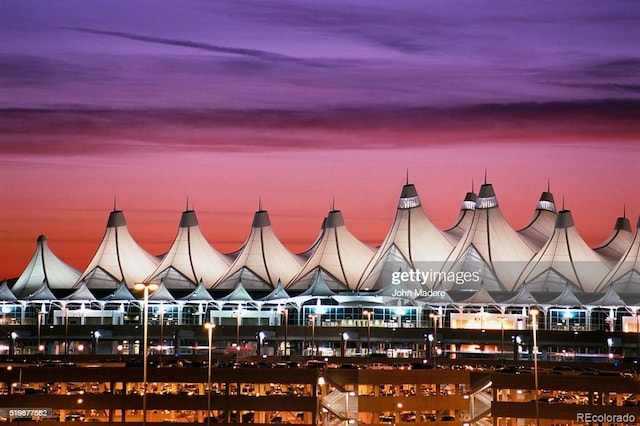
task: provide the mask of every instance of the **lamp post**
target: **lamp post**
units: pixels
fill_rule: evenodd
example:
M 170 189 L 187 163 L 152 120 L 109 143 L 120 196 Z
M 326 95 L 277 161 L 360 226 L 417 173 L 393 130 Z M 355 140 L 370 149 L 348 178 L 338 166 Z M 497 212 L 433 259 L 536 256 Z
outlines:
M 94 332 L 95 344 L 93 350 L 93 354 L 97 354 L 98 350 L 97 351 L 99 339 L 101 336 L 101 335 L 100 331 L 96 331 Z
M 37 315 L 37 357 L 35 357 L 39 360 L 42 349 L 43 351 L 43 346 L 41 342 L 41 329 L 42 321 L 44 317 L 45 313 L 41 311 L 39 311 Z
M 212 347 L 213 329 L 215 328 L 215 324 L 207 322 L 203 325 L 207 331 L 208 335 L 208 360 L 207 393 L 207 425 L 210 425 L 211 407 L 211 386 L 212 364 Z
M 441 317 L 441 315 L 433 313 L 430 313 L 429 317 L 432 319 L 433 323 L 434 332 L 433 335 L 433 344 L 431 348 L 432 355 L 434 363 L 434 365 L 437 357 L 437 347 L 438 341 L 437 332 L 438 322 Z
M 159 364 L 163 366 L 163 360 L 164 338 L 164 307 L 160 306 L 159 310 L 160 328 L 160 335 L 159 356 Z
M 342 340 L 341 356 L 344 357 L 348 356 L 347 355 L 347 352 L 349 335 L 347 332 L 343 332 L 341 336 Z
M 498 317 L 500 319 L 501 323 L 501 360 L 504 361 L 504 322 L 507 317 L 504 315 L 502 315 Z
M 151 282 L 134 283 L 134 290 L 143 291 L 143 426 L 146 426 L 147 416 L 147 372 L 148 368 L 147 364 L 148 350 L 148 306 L 149 292 L 157 290 L 159 284 Z
M 69 324 L 68 323 L 69 318 L 68 316 L 69 312 L 69 308 L 65 304 L 64 309 L 64 317 L 65 325 L 64 323 L 65 329 L 65 339 L 64 346 L 65 344 L 64 352 L 65 360 L 67 357 L 69 352 L 68 349 L 69 342 L 68 341 L 68 328 Z
M 285 359 L 288 355 L 288 310 L 286 306 L 286 305 L 282 308 L 282 312 L 284 316 L 284 353 Z
M 534 392 L 535 402 L 536 424 L 538 426 L 540 425 L 539 409 L 538 392 L 538 374 L 537 355 L 538 351 L 537 338 L 537 319 L 539 312 L 537 309 L 530 309 L 530 314 L 532 317 L 533 341 L 533 345 L 534 371 Z
M 16 340 L 18 336 L 18 334 L 16 331 L 12 331 L 10 334 L 10 336 L 12 340 L 11 351 L 11 355 L 15 355 L 16 349 Z
M 317 314 L 311 314 L 310 313 L 309 318 L 311 322 L 312 330 L 312 349 L 311 353 L 312 355 L 312 359 L 315 359 L 316 352 L 315 345 L 315 328 L 316 318 L 318 317 Z
M 364 311 L 363 313 L 367 318 L 367 361 L 368 365 L 370 363 L 371 345 L 371 319 L 373 312 L 371 311 Z

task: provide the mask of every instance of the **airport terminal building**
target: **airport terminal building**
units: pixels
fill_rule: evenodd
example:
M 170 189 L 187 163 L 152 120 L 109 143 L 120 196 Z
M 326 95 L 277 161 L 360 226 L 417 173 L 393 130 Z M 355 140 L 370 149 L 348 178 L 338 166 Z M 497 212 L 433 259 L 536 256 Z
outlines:
M 229 359 L 311 357 L 372 362 L 382 359 L 403 365 L 403 357 L 433 365 L 443 361 L 473 359 L 508 361 L 550 361 L 623 362 L 640 354 L 640 241 L 626 214 L 616 220 L 611 236 L 596 248 L 589 247 L 577 232 L 570 210 L 558 210 L 550 190 L 541 195 L 528 226 L 514 231 L 501 212 L 493 185 L 484 183 L 478 193 L 467 192 L 455 223 L 447 230 L 438 229 L 425 214 L 416 187 L 408 182 L 402 189 L 394 221 L 380 247 L 369 247 L 350 233 L 340 210 L 329 211 L 313 244 L 303 253 L 291 253 L 273 232 L 267 210 L 257 210 L 245 243 L 234 253 L 222 254 L 203 237 L 194 210 L 183 211 L 174 243 L 161 258 L 147 253 L 129 233 L 123 211 L 111 211 L 102 241 L 84 271 L 76 271 L 53 253 L 44 235 L 38 236 L 35 253 L 18 279 L 0 284 L 0 353 L 12 360 L 24 355 L 42 359 L 111 356 L 121 359 L 144 354 L 169 365 L 184 357 L 212 354 Z M 509 402 L 531 402 L 530 382 L 517 385 L 468 372 L 454 376 L 434 370 L 414 376 L 409 386 L 402 372 L 360 371 L 323 373 L 313 370 L 294 377 L 265 375 L 249 387 L 251 372 L 241 382 L 230 376 L 216 382 L 222 392 L 215 407 L 246 403 L 223 399 L 241 395 L 244 382 L 249 396 L 275 396 L 276 384 L 287 387 L 287 395 L 299 397 L 301 414 L 289 420 L 300 423 L 355 421 L 369 424 L 444 421 L 479 424 L 493 403 L 500 419 L 516 419 Z M 254 422 L 269 423 L 276 414 L 265 401 L 263 409 L 217 409 L 217 415 L 240 424 L 242 415 L 252 412 Z M 166 393 L 204 395 L 204 379 L 195 372 L 191 389 L 179 389 L 169 374 L 153 370 Z M 114 370 L 111 381 L 97 377 L 84 383 L 98 383 L 111 395 L 98 404 L 114 404 L 115 390 L 127 395 L 129 379 Z M 584 380 L 586 402 L 604 405 L 602 393 L 618 385 L 605 384 L 596 391 Z M 194 406 L 194 421 L 201 421 L 205 413 L 198 398 Z M 325 398 L 337 389 L 335 400 L 316 405 L 318 395 Z M 631 383 L 616 403 L 637 392 Z M 388 384 L 380 388 L 379 374 L 388 375 Z M 7 394 L 12 397 L 13 379 L 6 381 Z M 126 410 L 120 411 L 116 422 L 126 422 Z M 563 386 L 555 385 L 555 396 L 559 398 Z

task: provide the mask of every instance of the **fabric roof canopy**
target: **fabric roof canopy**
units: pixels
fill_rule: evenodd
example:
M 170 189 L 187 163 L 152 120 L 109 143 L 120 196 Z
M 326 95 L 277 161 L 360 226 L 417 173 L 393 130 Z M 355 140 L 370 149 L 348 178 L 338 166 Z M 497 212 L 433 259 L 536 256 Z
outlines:
M 478 290 L 481 282 L 490 291 L 510 291 L 514 290 L 517 278 L 532 256 L 533 252 L 511 227 L 500 211 L 497 198 L 492 185 L 484 183 L 481 187 L 478 196 L 472 222 L 467 230 L 449 257 L 446 267 L 446 272 L 459 273 L 465 272 L 479 274 L 471 279 L 465 279 L 463 283 L 453 282 L 449 279 L 441 280 L 438 284 L 440 289 L 449 290 L 455 287 L 456 290 Z
M 588 292 L 595 292 L 597 287 L 609 270 L 602 260 L 582 239 L 575 228 L 571 212 L 566 209 L 558 213 L 555 229 L 551 238 L 526 267 L 519 279 L 519 284 L 527 283 L 531 291 L 540 291 L 559 292 L 563 291 L 565 286 L 570 286 L 579 291 Z
M 473 191 L 467 193 L 462 203 L 460 211 L 453 225 L 444 231 L 445 234 L 450 240 L 454 244 L 458 243 L 469 227 L 473 219 L 473 215 L 477 199 L 477 195 Z
M 362 276 L 358 285 L 358 289 L 378 290 L 392 282 L 392 274 L 399 272 L 418 269 L 439 271 L 454 247 L 440 230 L 433 225 L 424 212 L 415 185 L 406 183 L 402 190 L 395 218 L 393 223 L 385 239 L 369 263 Z M 418 287 L 425 285 L 429 287 L 433 286 L 433 281 L 422 283 L 416 283 Z
M 355 290 L 360 279 L 368 263 L 374 255 L 374 251 L 360 241 L 348 231 L 340 211 L 333 210 L 328 213 L 324 232 L 314 251 L 287 289 L 307 289 L 319 270 L 325 272 L 328 286 L 334 290 Z
M 194 289 L 201 280 L 211 286 L 222 277 L 228 270 L 231 262 L 211 246 L 206 240 L 200 229 L 196 215 L 193 210 L 186 210 L 182 214 L 177 234 L 169 251 L 163 256 L 162 260 L 155 270 L 147 277 L 144 281 L 162 281 L 168 289 Z
M 133 288 L 135 283 L 143 281 L 156 267 L 158 263 L 158 259 L 148 253 L 138 245 L 129 233 L 123 212 L 119 210 L 114 210 L 110 214 L 104 236 L 98 249 L 89 264 L 76 283 L 76 287 L 80 287 L 80 282 L 85 280 L 89 289 L 116 289 L 123 280 L 129 288 Z
M 65 263 L 52 252 L 44 235 L 40 235 L 37 239 L 36 249 L 30 261 L 12 288 L 13 293 L 20 298 L 25 297 L 35 292 L 41 287 L 42 283 L 46 281 L 51 289 L 62 290 L 67 289 L 71 289 L 73 285 L 78 279 L 80 272 Z
M 629 219 L 625 217 L 619 217 L 616 221 L 612 232 L 608 238 L 593 250 L 597 253 L 612 267 L 622 258 L 632 244 L 633 239 L 633 235 Z
M 542 248 L 550 238 L 554 231 L 557 214 L 556 208 L 553 196 L 551 192 L 547 191 L 542 193 L 533 216 L 526 227 L 517 232 L 525 242 L 536 252 Z
M 247 290 L 270 290 L 274 288 L 279 280 L 285 283 L 289 283 L 300 269 L 301 263 L 297 256 L 290 252 L 279 240 L 272 229 L 268 211 L 260 210 L 255 213 L 249 237 L 239 251 L 237 257 L 223 277 L 212 287 L 217 290 L 232 289 L 241 281 Z
M 608 286 L 613 286 L 619 294 L 630 293 L 636 294 L 640 292 L 640 216 L 638 219 L 636 232 L 631 244 L 622 257 L 600 284 L 599 289 L 605 288 Z

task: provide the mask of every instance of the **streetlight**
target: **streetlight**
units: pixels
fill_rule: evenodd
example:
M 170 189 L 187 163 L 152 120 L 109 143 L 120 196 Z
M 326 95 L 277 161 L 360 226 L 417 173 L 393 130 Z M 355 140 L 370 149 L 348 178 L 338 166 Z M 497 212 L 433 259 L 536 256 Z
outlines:
M 500 319 L 501 323 L 501 358 L 504 362 L 504 321 L 507 317 L 504 315 L 502 315 L 498 317 Z
M 134 289 L 138 291 L 143 291 L 143 369 L 143 426 L 146 426 L 147 414 L 147 374 L 148 366 L 147 368 L 148 336 L 148 306 L 149 292 L 154 291 L 158 289 L 158 284 L 153 282 L 140 282 L 134 284 Z
M 312 359 L 315 359 L 316 350 L 315 349 L 315 328 L 316 318 L 319 316 L 316 314 L 310 314 L 309 317 L 312 327 L 312 349 L 311 353 L 312 355 Z
M 539 426 L 540 424 L 539 410 L 538 391 L 538 374 L 537 355 L 538 351 L 537 338 L 537 319 L 539 312 L 536 308 L 530 310 L 530 315 L 532 316 L 533 338 L 533 346 L 534 368 L 534 391 L 535 403 L 536 421 L 536 425 Z
M 65 329 L 65 341 L 64 346 L 65 344 L 64 354 L 66 360 L 67 357 L 69 352 L 68 349 L 69 342 L 68 341 L 69 319 L 68 314 L 69 316 L 69 310 L 68 306 L 65 305 L 63 309 L 64 309 L 64 317 L 65 325 L 64 323 Z
M 286 305 L 282 308 L 281 312 L 283 313 L 284 317 L 284 353 L 285 359 L 288 355 L 288 310 L 286 306 Z
M 159 358 L 159 364 L 163 366 L 163 359 L 164 335 L 164 307 L 160 306 L 158 311 L 159 315 L 160 323 L 160 342 L 159 349 L 160 347 Z
M 207 425 L 210 425 L 211 407 L 211 386 L 212 364 L 212 345 L 213 329 L 217 326 L 213 323 L 208 322 L 203 325 L 207 331 L 208 335 L 208 362 L 207 394 Z
M 437 347 L 438 341 L 437 332 L 438 322 L 441 317 L 441 315 L 433 313 L 430 313 L 429 316 L 432 319 L 433 323 L 434 332 L 433 335 L 433 344 L 431 348 L 434 363 L 434 365 L 436 360 L 437 354 Z
M 264 332 L 262 331 L 261 330 L 258 334 L 257 351 L 256 350 L 258 358 L 263 356 L 262 352 L 262 348 L 264 340 L 264 339 L 266 336 Z
M 237 309 L 233 314 L 236 318 L 236 363 L 238 360 L 240 348 L 240 335 L 241 313 L 241 308 L 239 305 Z
M 367 318 L 367 363 L 371 362 L 370 361 L 371 347 L 371 318 L 374 312 L 370 311 L 363 311 L 363 313 Z
M 16 331 L 12 331 L 10 334 L 12 341 L 11 351 L 11 355 L 15 355 L 16 349 L 16 340 L 18 336 L 18 334 Z
M 94 354 L 97 354 L 98 350 L 97 351 L 99 340 L 99 339 L 101 336 L 101 335 L 100 331 L 95 331 L 94 334 L 95 341 L 95 345 L 93 351 Z
M 343 332 L 341 336 L 342 338 L 343 346 L 341 350 L 341 355 L 342 357 L 346 357 L 347 356 L 347 352 L 349 335 L 347 332 Z
M 39 311 L 37 315 L 37 359 L 39 359 L 41 351 L 43 350 L 43 346 L 41 342 L 41 330 L 42 320 L 44 317 L 45 313 L 41 311 Z

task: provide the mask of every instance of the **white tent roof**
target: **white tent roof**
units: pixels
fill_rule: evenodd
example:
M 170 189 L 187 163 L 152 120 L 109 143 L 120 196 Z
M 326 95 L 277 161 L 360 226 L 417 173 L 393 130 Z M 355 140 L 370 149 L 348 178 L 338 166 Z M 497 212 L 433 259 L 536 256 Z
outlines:
M 266 296 L 258 300 L 264 302 L 278 302 L 289 301 L 292 297 L 287 293 L 282 284 L 283 283 L 279 281 L 274 289 Z
M 567 285 L 582 292 L 596 292 L 599 283 L 610 270 L 599 256 L 588 246 L 580 236 L 575 228 L 571 212 L 567 210 L 562 210 L 558 214 L 553 235 L 541 250 L 534 257 L 521 274 L 518 283 L 527 283 L 530 291 L 563 291 Z
M 600 298 L 595 301 L 590 303 L 591 306 L 596 306 L 604 308 L 615 308 L 624 307 L 627 305 L 624 301 L 619 295 L 616 291 L 614 287 L 609 286 L 604 294 Z
M 87 287 L 85 282 L 83 281 L 80 287 L 68 296 L 63 298 L 63 300 L 72 301 L 95 301 L 96 299 L 95 297 Z
M 544 303 L 544 305 L 551 306 L 563 306 L 568 308 L 573 307 L 582 306 L 583 302 L 575 295 L 573 287 L 566 285 L 562 290 L 560 294 L 551 300 Z
M 235 288 L 240 281 L 247 290 L 270 290 L 274 288 L 279 280 L 288 284 L 300 269 L 301 263 L 298 257 L 292 253 L 282 244 L 273 231 L 269 217 L 268 212 L 263 210 L 259 210 L 255 213 L 249 237 L 238 252 L 237 256 L 229 269 L 218 281 L 213 288 L 217 290 L 227 290 Z
M 465 298 L 455 303 L 457 305 L 477 305 L 475 306 L 484 305 L 495 305 L 496 303 L 495 299 L 494 299 L 482 284 L 481 284 L 479 289 L 472 294 Z
M 242 282 L 238 282 L 232 292 L 221 298 L 218 300 L 225 302 L 253 302 L 254 300 L 250 295 L 244 286 Z
M 54 254 L 49 247 L 45 235 L 40 235 L 37 239 L 36 249 L 31 259 L 22 273 L 12 288 L 13 293 L 19 298 L 25 297 L 39 289 L 44 282 L 47 282 L 51 289 L 56 290 L 71 289 L 80 276 L 80 272 L 65 263 Z
M 612 268 L 624 255 L 632 244 L 633 239 L 633 235 L 629 219 L 623 216 L 618 218 L 617 219 L 612 232 L 608 238 L 601 244 L 594 249 Z
M 358 289 L 364 289 L 377 290 L 391 284 L 391 274 L 412 269 L 431 270 L 439 271 L 454 247 L 443 234 L 428 218 L 423 209 L 414 184 L 405 184 L 402 190 L 395 218 L 393 223 L 385 239 L 369 263 L 358 284 Z M 427 282 L 428 287 L 432 286 L 433 282 Z
M 193 301 L 197 302 L 206 301 L 212 301 L 214 300 L 210 293 L 206 289 L 202 283 L 199 283 L 197 287 L 188 295 L 179 300 L 186 301 Z
M 12 293 L 8 286 L 8 283 L 5 279 L 0 285 L 0 301 L 4 302 L 7 301 L 16 301 L 17 297 Z
M 113 293 L 103 298 L 103 300 L 108 301 L 131 301 L 136 300 L 135 296 L 131 292 L 124 282 L 120 282 L 118 286 Z
M 76 284 L 76 286 L 80 286 L 80 281 L 85 280 L 89 289 L 116 289 L 123 280 L 130 289 L 137 282 L 142 282 L 157 267 L 158 259 L 148 253 L 138 245 L 129 233 L 123 212 L 119 210 L 114 210 L 110 214 L 104 236 L 100 245 L 93 258 Z
M 58 299 L 55 296 L 51 291 L 46 282 L 43 282 L 39 288 L 32 293 L 27 296 L 21 298 L 31 301 L 54 301 Z
M 448 237 L 453 244 L 456 244 L 463 236 L 471 224 L 476 204 L 477 196 L 473 191 L 467 193 L 462 203 L 460 211 L 454 223 L 451 227 L 444 231 L 446 236 Z
M 187 210 L 182 213 L 178 232 L 170 249 L 155 270 L 147 277 L 144 281 L 162 281 L 168 289 L 194 289 L 200 281 L 208 285 L 212 285 L 226 273 L 231 262 L 208 243 L 201 231 L 195 212 L 191 210 Z
M 467 272 L 475 275 L 461 283 L 453 282 L 449 279 L 439 282 L 438 286 L 446 290 L 478 290 L 481 282 L 488 291 L 513 291 L 518 277 L 522 270 L 533 255 L 533 251 L 529 248 L 507 222 L 500 209 L 493 188 L 491 184 L 483 184 L 479 192 L 471 224 L 449 257 L 446 267 L 446 272 L 457 274 Z
M 312 244 L 304 251 L 297 255 L 306 260 L 307 259 L 311 256 L 322 239 L 324 232 L 327 218 L 325 216 L 322 221 L 322 224 L 318 235 Z
M 542 194 L 538 202 L 533 216 L 526 227 L 518 231 L 519 236 L 535 251 L 539 251 L 547 242 L 553 233 L 557 214 L 553 196 L 551 192 L 545 190 Z
M 302 293 L 295 297 L 302 298 L 306 297 L 313 298 L 324 298 L 332 296 L 337 294 L 330 289 L 320 273 L 316 273 L 313 281 L 311 285 Z
M 535 305 L 539 303 L 539 302 L 531 293 L 526 285 L 521 285 L 518 289 L 516 293 L 510 298 L 501 302 L 501 305 L 506 306 L 526 306 Z
M 334 290 L 354 290 L 368 263 L 374 255 L 374 251 L 351 234 L 345 225 L 341 212 L 337 210 L 332 210 L 328 214 L 324 232 L 313 253 L 287 288 L 292 289 L 307 289 L 318 271 L 323 271 L 327 274 L 328 286 Z
M 622 257 L 605 278 L 600 286 L 602 288 L 610 285 L 614 287 L 619 294 L 632 293 L 640 293 L 640 218 L 639 216 L 636 232 L 630 245 Z
M 167 288 L 164 283 L 160 283 L 157 289 L 152 293 L 148 296 L 148 300 L 156 302 L 167 301 L 174 301 L 175 299 L 171 294 Z

